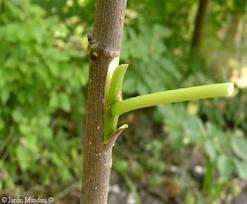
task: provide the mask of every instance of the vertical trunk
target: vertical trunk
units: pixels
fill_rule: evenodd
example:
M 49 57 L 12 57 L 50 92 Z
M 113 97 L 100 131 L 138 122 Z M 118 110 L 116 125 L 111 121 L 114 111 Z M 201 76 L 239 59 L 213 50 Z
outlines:
M 200 0 L 199 3 L 198 8 L 197 15 L 195 19 L 195 24 L 193 36 L 192 38 L 191 51 L 194 52 L 194 50 L 200 50 L 201 47 L 202 37 L 204 26 L 204 22 L 206 15 L 207 10 L 209 3 L 210 0 Z
M 225 39 L 228 45 L 229 44 L 231 45 L 238 44 L 242 41 L 241 40 L 243 31 L 243 27 L 244 23 L 243 20 L 243 16 L 239 15 L 235 15 L 233 16 L 232 16 L 228 27 L 226 31 Z
M 97 0 L 96 5 L 96 15 L 93 33 L 89 35 L 89 48 L 90 64 L 87 106 L 86 131 L 86 135 L 84 147 L 84 154 L 82 178 L 82 185 L 81 204 L 106 204 L 108 192 L 110 175 L 112 163 L 112 146 L 107 146 L 103 144 L 104 111 L 105 83 L 108 67 L 110 63 L 114 58 L 119 57 L 124 19 L 126 4 L 126 0 Z

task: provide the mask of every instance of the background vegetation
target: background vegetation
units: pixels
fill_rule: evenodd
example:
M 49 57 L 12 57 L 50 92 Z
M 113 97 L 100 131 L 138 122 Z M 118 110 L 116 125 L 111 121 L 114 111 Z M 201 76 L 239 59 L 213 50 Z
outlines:
M 129 128 L 114 149 L 112 184 L 111 194 L 127 192 L 122 203 L 129 203 L 128 199 L 132 196 L 136 203 L 183 203 L 188 204 L 229 203 L 246 188 L 247 172 L 247 97 L 246 93 L 247 79 L 247 55 L 246 0 L 211 0 L 206 12 L 203 26 L 203 34 L 200 46 L 193 47 L 192 42 L 199 1 L 195 0 L 162 1 L 142 0 L 133 0 L 128 2 L 121 60 L 130 65 L 124 84 L 124 97 L 133 96 L 167 89 L 232 80 L 238 86 L 235 98 L 209 100 L 163 106 L 130 113 L 121 118 L 122 123 L 129 123 Z M 78 204 L 80 179 L 81 143 L 84 134 L 85 102 L 88 73 L 87 44 L 87 33 L 91 30 L 95 11 L 95 2 L 91 0 L 63 0 L 57 1 L 43 0 L 0 0 L 0 194 L 15 196 L 54 196 L 58 203 L 68 203 L 68 198 Z M 121 192 L 116 191 L 117 186 Z

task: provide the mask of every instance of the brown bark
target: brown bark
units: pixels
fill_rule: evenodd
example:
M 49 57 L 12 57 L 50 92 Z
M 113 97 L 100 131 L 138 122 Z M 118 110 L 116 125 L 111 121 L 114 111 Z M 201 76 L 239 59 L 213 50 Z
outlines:
M 194 52 L 194 50 L 200 50 L 201 46 L 203 31 L 204 27 L 204 23 L 206 16 L 207 11 L 209 3 L 210 0 L 200 0 L 199 2 L 197 14 L 195 20 L 195 25 L 193 34 L 191 47 L 191 51 Z
M 243 20 L 243 16 L 239 15 L 236 15 L 232 16 L 228 27 L 226 31 L 226 34 L 225 39 L 227 43 L 228 44 L 232 45 L 236 44 L 239 44 L 241 41 L 243 31 L 243 27 L 244 23 Z
M 89 57 L 90 55 L 88 94 L 86 126 L 86 136 L 84 146 L 84 155 L 82 177 L 82 185 L 81 204 L 106 204 L 108 192 L 110 175 L 112 163 L 112 145 L 104 145 L 103 141 L 104 113 L 105 83 L 108 68 L 109 64 L 115 57 L 119 57 L 124 19 L 126 4 L 126 0 L 97 0 L 96 5 L 96 15 L 93 33 L 89 35 Z

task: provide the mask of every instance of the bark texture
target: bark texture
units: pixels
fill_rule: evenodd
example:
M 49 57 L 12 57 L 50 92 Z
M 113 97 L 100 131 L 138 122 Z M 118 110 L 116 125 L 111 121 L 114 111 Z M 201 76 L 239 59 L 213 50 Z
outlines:
M 194 50 L 200 50 L 201 46 L 203 31 L 204 27 L 204 23 L 206 16 L 207 11 L 209 3 L 210 0 L 199 0 L 198 11 L 197 10 L 197 15 L 195 19 L 195 25 L 192 40 L 191 49 L 192 53 Z
M 89 57 L 90 55 L 88 94 L 87 105 L 86 136 L 84 146 L 84 154 L 82 176 L 82 185 L 81 204 L 106 204 L 107 200 L 112 161 L 112 145 L 104 145 L 103 138 L 104 116 L 105 100 L 104 102 L 105 94 L 105 82 L 109 64 L 115 57 L 119 57 L 124 20 L 126 4 L 126 0 L 97 0 L 96 5 L 96 15 L 93 33 L 88 36 L 89 44 Z

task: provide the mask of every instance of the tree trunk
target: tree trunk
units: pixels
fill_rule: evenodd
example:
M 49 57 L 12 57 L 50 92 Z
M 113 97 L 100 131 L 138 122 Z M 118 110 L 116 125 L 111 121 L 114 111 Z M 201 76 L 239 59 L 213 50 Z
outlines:
M 232 45 L 239 44 L 241 43 L 242 35 L 243 34 L 244 20 L 243 16 L 239 15 L 233 15 L 230 20 L 230 22 L 226 31 L 225 39 L 226 43 L 232 46 Z
M 209 0 L 200 0 L 199 3 L 198 8 L 197 15 L 195 19 L 195 25 L 192 40 L 191 48 L 191 52 L 194 52 L 195 50 L 199 51 L 201 47 L 202 38 L 204 26 L 204 23 L 208 6 L 209 4 Z
M 105 83 L 108 67 L 112 60 L 119 57 L 121 44 L 121 39 L 123 28 L 126 4 L 126 0 L 97 0 L 96 5 L 96 15 L 93 33 L 88 36 L 89 44 L 89 55 L 90 59 L 89 72 L 88 97 L 87 102 L 86 134 L 84 146 L 84 155 L 82 177 L 82 185 L 81 204 L 106 204 L 107 200 L 112 161 L 112 145 L 104 145 L 103 139 L 104 125 L 105 93 Z

